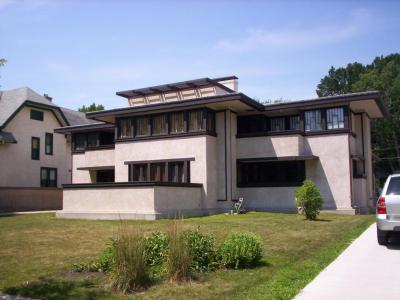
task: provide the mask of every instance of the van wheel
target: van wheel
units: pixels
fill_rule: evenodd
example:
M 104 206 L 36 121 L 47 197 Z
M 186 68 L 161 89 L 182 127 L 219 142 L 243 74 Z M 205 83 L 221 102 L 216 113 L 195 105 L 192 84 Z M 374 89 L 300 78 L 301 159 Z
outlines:
M 386 245 L 388 241 L 388 231 L 384 231 L 377 228 L 377 236 L 378 244 L 381 245 Z

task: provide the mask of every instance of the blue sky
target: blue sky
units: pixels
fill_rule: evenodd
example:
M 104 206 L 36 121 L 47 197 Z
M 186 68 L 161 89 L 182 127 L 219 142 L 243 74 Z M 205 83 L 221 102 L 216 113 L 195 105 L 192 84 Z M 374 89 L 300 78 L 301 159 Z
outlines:
M 1 70 L 0 87 L 5 90 L 27 85 L 40 93 L 49 93 L 57 104 L 75 109 L 84 104 L 95 102 L 104 104 L 108 108 L 127 106 L 125 99 L 115 96 L 116 91 L 204 77 L 214 77 L 234 74 L 239 77 L 239 89 L 247 95 L 261 99 L 285 99 L 296 100 L 315 97 L 315 87 L 332 65 L 338 67 L 354 61 L 369 63 L 376 56 L 400 52 L 400 1 L 182 1 L 94 1 L 0 0 L 0 55 L 9 61 Z

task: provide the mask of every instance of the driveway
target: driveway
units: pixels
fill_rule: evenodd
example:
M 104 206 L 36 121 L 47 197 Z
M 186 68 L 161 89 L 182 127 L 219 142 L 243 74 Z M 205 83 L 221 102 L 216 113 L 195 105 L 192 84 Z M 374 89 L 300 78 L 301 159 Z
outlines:
M 376 225 L 373 224 L 357 239 L 333 262 L 323 271 L 296 296 L 295 300 L 328 300 L 380 299 L 400 299 L 400 238 L 399 234 L 393 235 L 388 246 L 378 246 L 376 238 Z

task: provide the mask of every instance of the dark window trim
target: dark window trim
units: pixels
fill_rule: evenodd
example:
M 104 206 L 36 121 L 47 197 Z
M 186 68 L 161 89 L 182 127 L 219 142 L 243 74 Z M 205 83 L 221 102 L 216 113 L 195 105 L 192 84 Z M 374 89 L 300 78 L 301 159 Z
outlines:
M 41 167 L 40 170 L 40 186 L 43 187 L 48 187 L 52 188 L 57 187 L 58 183 L 58 172 L 57 168 L 43 167 Z M 55 186 L 50 186 L 50 181 L 49 177 L 50 173 L 51 170 L 55 170 Z M 42 170 L 46 170 L 47 174 L 46 184 L 43 185 L 42 176 Z
M 33 120 L 40 121 L 44 121 L 44 112 L 36 109 L 32 109 L 31 107 L 30 112 L 30 119 Z
M 108 131 L 88 131 L 86 132 L 81 132 L 73 133 L 72 138 L 71 149 L 72 147 L 72 153 L 83 153 L 87 151 L 91 151 L 109 149 L 115 149 L 115 145 L 114 138 L 112 144 L 106 144 L 100 145 L 100 137 L 102 132 L 106 132 Z M 84 149 L 75 149 L 76 141 L 76 136 L 79 135 L 84 135 L 85 137 L 85 144 L 83 148 Z M 88 146 L 88 134 L 90 134 L 91 133 L 96 133 L 98 134 L 97 141 L 97 146 Z M 114 132 L 108 132 L 110 135 L 114 136 Z
M 201 135 L 205 134 L 213 136 L 216 136 L 215 125 L 216 125 L 215 118 L 215 111 L 208 108 L 199 108 L 195 109 L 191 109 L 160 113 L 156 113 L 145 115 L 140 115 L 129 117 L 125 117 L 117 118 L 116 123 L 117 125 L 115 142 L 134 141 L 140 140 L 168 138 L 180 136 L 184 136 Z M 188 130 L 189 125 L 188 122 L 189 112 L 193 111 L 202 111 L 203 125 L 201 130 L 193 131 Z M 167 123 L 167 133 L 157 134 L 153 134 L 153 116 L 166 115 Z M 171 115 L 174 113 L 183 113 L 184 117 L 184 131 L 175 133 L 171 132 Z M 136 130 L 136 118 L 146 117 L 149 119 L 150 133 L 149 135 L 137 135 Z M 130 137 L 120 137 L 120 121 L 126 119 L 131 120 L 131 128 L 133 127 L 133 132 Z M 207 122 L 208 118 L 211 118 L 211 123 Z
M 162 177 L 165 179 L 161 182 L 173 183 L 170 181 L 169 166 L 170 163 L 183 163 L 183 171 L 184 183 L 190 183 L 191 178 L 190 175 L 190 161 L 194 161 L 194 158 L 178 158 L 176 159 L 153 160 L 139 161 L 127 161 L 123 163 L 128 166 L 128 178 L 129 182 L 160 182 L 158 181 L 151 180 L 151 171 L 152 166 L 157 165 L 163 165 L 164 173 L 162 176 L 160 173 L 160 177 Z M 136 165 L 142 166 L 145 165 L 146 167 L 146 181 L 132 181 L 133 175 L 133 166 Z
M 50 133 L 46 132 L 45 135 L 45 154 L 48 155 L 53 155 L 54 139 L 54 137 L 52 133 Z M 48 142 L 50 145 L 50 151 L 47 151 Z M 50 143 L 49 141 L 48 139 L 50 139 Z
M 31 137 L 31 160 L 40 160 L 40 138 L 38 137 Z M 34 155 L 33 141 L 35 140 L 39 141 L 38 142 L 37 157 Z
M 260 159 L 260 161 L 252 161 L 249 159 L 237 159 L 236 163 L 237 173 L 237 187 L 242 188 L 266 187 L 292 187 L 301 186 L 303 181 L 306 179 L 306 165 L 305 160 L 276 160 Z M 298 180 L 292 181 L 286 182 L 288 181 L 264 182 L 244 182 L 240 179 L 244 176 L 241 174 L 242 170 L 242 165 L 247 164 L 258 164 L 256 163 L 263 164 L 271 164 L 288 163 L 297 164 L 301 169 L 302 174 L 297 175 L 299 176 Z

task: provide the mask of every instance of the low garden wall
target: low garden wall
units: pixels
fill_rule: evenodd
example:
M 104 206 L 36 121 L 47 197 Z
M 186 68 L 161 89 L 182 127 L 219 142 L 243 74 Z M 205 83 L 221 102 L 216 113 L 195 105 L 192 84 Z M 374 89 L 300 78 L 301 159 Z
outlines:
M 172 218 L 176 216 L 194 216 L 203 214 L 202 207 L 202 185 L 190 183 L 151 183 L 153 182 L 140 183 L 122 182 L 124 183 L 82 184 L 71 184 L 63 186 L 63 210 L 57 213 L 57 217 L 70 218 L 97 219 L 145 219 L 152 220 L 162 218 Z
M 63 196 L 61 188 L 48 188 L 26 187 L 0 187 L 0 212 L 9 212 L 30 211 L 53 210 L 58 210 L 62 209 L 62 198 Z

